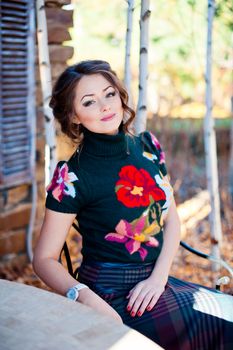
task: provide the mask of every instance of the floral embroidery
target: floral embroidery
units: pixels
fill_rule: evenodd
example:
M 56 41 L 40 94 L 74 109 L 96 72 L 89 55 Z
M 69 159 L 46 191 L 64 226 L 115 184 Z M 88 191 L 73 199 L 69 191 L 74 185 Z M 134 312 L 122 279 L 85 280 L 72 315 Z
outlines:
M 158 159 L 156 155 L 145 151 L 143 152 L 143 156 L 149 160 L 154 161 L 152 160 L 157 160 Z
M 160 153 L 160 157 L 159 164 L 161 164 L 165 163 L 165 155 L 161 148 L 160 144 L 157 138 L 150 132 L 149 133 L 151 137 L 152 142 L 156 148 L 159 152 Z
M 167 212 L 172 200 L 173 196 L 173 190 L 169 182 L 163 177 L 161 178 L 158 174 L 157 176 L 156 174 L 155 179 L 158 184 L 163 190 L 164 191 L 166 196 L 166 200 L 162 207 L 162 213 L 163 215 Z
M 47 188 L 47 191 L 52 191 L 53 196 L 57 201 L 61 202 L 64 195 L 70 196 L 73 198 L 75 197 L 76 193 L 74 186 L 72 182 L 77 181 L 78 179 L 74 172 L 68 172 L 68 167 L 66 163 L 64 163 L 61 167 L 57 166 L 54 172 L 54 175 L 50 184 Z
M 148 221 L 148 213 L 149 209 L 147 209 L 139 219 L 137 219 L 130 223 L 125 220 L 120 220 L 120 221 L 115 228 L 116 232 L 112 233 L 108 233 L 105 237 L 106 240 L 120 243 L 124 243 L 126 248 L 131 255 L 137 252 L 139 253 L 142 260 L 145 260 L 146 256 L 147 256 L 148 252 L 145 248 L 141 246 L 143 242 L 147 246 L 154 247 L 158 247 L 159 243 L 152 235 L 156 234 L 160 232 L 161 228 L 160 224 L 155 220 L 150 224 Z
M 143 262 L 149 253 L 147 247 L 158 247 L 159 242 L 154 236 L 162 231 L 163 223 L 163 214 L 167 211 L 172 199 L 172 189 L 168 181 L 166 181 L 161 173 L 158 174 L 153 178 L 147 170 L 143 169 L 137 169 L 134 165 L 123 166 L 119 173 L 119 179 L 116 184 L 115 189 L 117 199 L 127 207 L 131 208 L 140 207 L 147 207 L 147 208 L 140 217 L 131 222 L 124 219 L 121 219 L 115 228 L 115 232 L 108 233 L 105 237 L 105 240 L 124 244 L 127 250 L 131 255 L 138 252 Z M 150 133 L 152 143 L 156 147 L 157 151 L 156 154 L 144 151 L 143 156 L 151 161 L 159 159 L 159 165 L 165 163 L 165 156 L 158 141 L 154 135 Z
M 115 189 L 118 200 L 128 207 L 132 207 L 147 206 L 150 204 L 151 197 L 156 201 L 165 200 L 165 194 L 163 190 L 159 188 L 154 180 L 146 170 L 142 169 L 138 169 L 134 166 L 130 165 L 122 168 L 119 174 L 120 179 L 117 181 Z

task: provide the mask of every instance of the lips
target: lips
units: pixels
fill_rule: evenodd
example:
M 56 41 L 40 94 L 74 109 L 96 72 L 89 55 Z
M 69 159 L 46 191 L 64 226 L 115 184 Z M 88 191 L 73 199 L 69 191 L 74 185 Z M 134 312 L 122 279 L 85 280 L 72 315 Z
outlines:
M 102 118 L 101 121 L 108 121 L 114 118 L 115 117 L 115 113 L 111 114 L 110 114 Z

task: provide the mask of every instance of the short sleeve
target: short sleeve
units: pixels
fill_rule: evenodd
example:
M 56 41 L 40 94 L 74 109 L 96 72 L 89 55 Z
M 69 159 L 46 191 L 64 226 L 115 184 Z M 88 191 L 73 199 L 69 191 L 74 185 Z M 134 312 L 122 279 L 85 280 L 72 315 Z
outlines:
M 160 144 L 158 140 L 153 133 L 146 131 L 142 133 L 141 132 L 140 136 L 145 149 L 146 148 L 148 152 L 153 154 L 158 162 L 159 168 L 163 176 L 166 176 L 167 174 L 167 170 L 165 162 L 165 155 Z
M 53 177 L 50 183 L 46 189 L 47 191 L 46 204 L 46 208 L 59 212 L 68 213 L 78 213 L 83 203 L 83 199 L 81 195 L 79 180 L 78 175 L 72 168 L 69 164 L 69 162 L 61 161 L 57 165 L 54 172 Z

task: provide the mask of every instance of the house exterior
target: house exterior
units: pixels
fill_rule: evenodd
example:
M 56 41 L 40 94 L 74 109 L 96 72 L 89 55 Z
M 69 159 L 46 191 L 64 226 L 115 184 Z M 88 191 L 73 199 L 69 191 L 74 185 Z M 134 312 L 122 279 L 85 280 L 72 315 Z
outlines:
M 43 218 L 45 195 L 45 176 L 44 172 L 45 144 L 44 116 L 42 109 L 42 97 L 38 64 L 36 29 L 36 2 L 28 0 L 5 0 L 0 3 L 1 32 L 0 37 L 0 78 L 1 82 L 0 93 L 0 266 L 10 264 L 23 265 L 28 261 L 26 245 L 28 226 L 31 214 L 33 197 L 32 192 L 32 182 L 36 183 L 36 212 L 33 233 L 34 242 L 39 232 Z M 67 65 L 67 60 L 73 56 L 73 47 L 63 46 L 63 42 L 71 39 L 69 29 L 73 24 L 73 10 L 63 9 L 63 5 L 69 5 L 72 0 L 54 0 L 45 2 L 48 31 L 48 40 L 53 83 Z M 61 151 L 59 157 L 63 156 Z

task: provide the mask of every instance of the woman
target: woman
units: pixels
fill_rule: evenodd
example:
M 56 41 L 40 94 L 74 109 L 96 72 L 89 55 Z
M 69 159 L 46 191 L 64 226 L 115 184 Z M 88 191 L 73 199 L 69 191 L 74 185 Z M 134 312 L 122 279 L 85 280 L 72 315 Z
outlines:
M 55 84 L 50 104 L 63 132 L 77 144 L 77 150 L 68 161 L 59 162 L 47 190 L 46 211 L 40 237 L 35 250 L 33 265 L 36 272 L 43 281 L 57 292 L 92 308 L 130 326 L 147 336 L 166 349 L 230 349 L 233 345 L 233 298 L 217 291 L 169 277 L 169 271 L 180 240 L 180 224 L 171 187 L 168 181 L 163 152 L 159 143 L 155 136 L 148 132 L 134 137 L 129 128 L 135 116 L 134 111 L 127 106 L 128 96 L 123 86 L 107 62 L 95 60 L 82 62 L 66 69 Z M 69 275 L 65 268 L 57 261 L 71 225 L 77 216 L 83 243 L 82 251 L 83 259 L 78 276 L 78 281 Z

